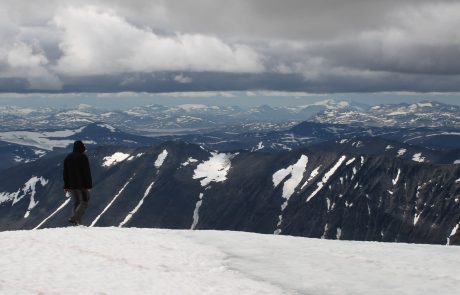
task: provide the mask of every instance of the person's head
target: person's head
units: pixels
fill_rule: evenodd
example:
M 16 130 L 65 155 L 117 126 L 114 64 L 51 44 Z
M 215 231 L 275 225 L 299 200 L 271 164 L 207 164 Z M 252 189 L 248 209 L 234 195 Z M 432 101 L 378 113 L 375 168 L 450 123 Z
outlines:
M 74 144 L 73 150 L 74 152 L 83 153 L 86 151 L 86 147 L 85 146 L 81 140 L 77 140 L 79 141 L 75 141 Z

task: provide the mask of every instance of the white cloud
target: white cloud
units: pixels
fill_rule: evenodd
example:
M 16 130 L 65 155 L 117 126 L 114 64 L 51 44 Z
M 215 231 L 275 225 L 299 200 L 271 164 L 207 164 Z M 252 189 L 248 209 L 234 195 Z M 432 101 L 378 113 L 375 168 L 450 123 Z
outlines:
M 50 90 L 56 90 L 61 89 L 62 85 L 58 77 L 47 68 L 49 61 L 37 45 L 33 46 L 17 41 L 12 44 L 6 44 L 6 46 L 0 48 L 0 63 L 2 66 L 2 70 L 0 73 L 0 77 L 5 78 L 23 78 L 27 80 L 30 89 L 34 89 L 41 90 L 45 89 Z
M 178 34 L 171 36 L 158 35 L 148 28 L 139 28 L 129 23 L 121 17 L 110 12 L 99 10 L 91 5 L 83 8 L 69 8 L 62 11 L 54 18 L 54 23 L 61 32 L 62 36 L 60 45 L 63 55 L 58 61 L 56 69 L 59 73 L 66 75 L 92 75 L 115 74 L 129 72 L 173 71 L 205 71 L 258 73 L 264 69 L 256 52 L 247 46 L 238 44 L 234 45 L 229 45 L 215 37 L 198 34 Z
M 64 87 L 68 91 L 143 91 L 216 90 L 273 89 L 318 92 L 333 91 L 413 91 L 457 91 L 460 77 L 460 29 L 460 5 L 458 1 L 398 0 L 374 1 L 309 1 L 287 0 L 282 2 L 274 0 L 234 1 L 202 0 L 191 2 L 180 0 L 80 0 L 2 0 L 0 6 L 0 84 L 4 91 L 14 91 L 9 80 L 13 77 L 19 91 L 35 90 L 55 90 Z M 195 72 L 221 72 L 206 76 Z M 226 75 L 230 73 L 261 74 L 257 75 Z M 90 75 L 104 75 L 98 81 Z M 172 71 L 165 75 L 162 71 Z

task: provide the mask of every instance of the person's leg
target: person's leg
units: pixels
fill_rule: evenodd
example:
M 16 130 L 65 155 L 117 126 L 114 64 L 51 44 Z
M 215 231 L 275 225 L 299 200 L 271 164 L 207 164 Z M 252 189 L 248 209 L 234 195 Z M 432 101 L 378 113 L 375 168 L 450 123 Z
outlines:
M 76 221 L 77 208 L 79 207 L 81 201 L 81 196 L 80 190 L 79 190 L 74 189 L 70 190 L 70 193 L 73 203 L 72 217 L 70 217 L 68 221 L 73 224 L 74 224 L 78 223 Z
M 78 196 L 79 200 L 78 201 L 78 205 L 75 210 L 75 215 L 74 213 L 75 220 L 77 224 L 81 224 L 81 219 L 84 214 L 86 209 L 87 209 L 89 200 L 89 192 L 86 190 L 78 190 Z

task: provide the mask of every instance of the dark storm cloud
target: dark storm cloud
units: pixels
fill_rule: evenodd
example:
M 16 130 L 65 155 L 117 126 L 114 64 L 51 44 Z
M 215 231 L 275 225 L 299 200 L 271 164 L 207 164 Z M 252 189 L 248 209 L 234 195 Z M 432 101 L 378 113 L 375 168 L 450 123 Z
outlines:
M 142 92 L 163 93 L 168 92 L 233 91 L 263 90 L 316 93 L 320 94 L 354 92 L 403 92 L 407 91 L 416 92 L 460 92 L 460 77 L 456 76 L 422 75 L 417 74 L 413 75 L 386 73 L 375 75 L 362 75 L 358 77 L 354 75 L 323 74 L 314 81 L 307 81 L 302 74 L 260 73 L 261 74 L 242 73 L 196 72 L 186 74 L 191 82 L 183 83 L 174 78 L 184 73 L 164 72 L 153 75 L 149 74 L 131 74 L 73 77 L 66 77 L 62 78 L 63 87 L 58 90 L 50 90 L 45 92 L 54 93 L 99 92 L 103 93 L 132 92 Z M 44 92 L 40 89 L 35 89 L 29 85 L 26 79 L 0 79 L 0 87 L 7 92 Z
M 262 89 L 288 91 L 329 92 L 428 91 L 458 91 L 460 76 L 460 30 L 460 4 L 456 1 L 393 0 L 381 1 L 355 0 L 351 1 L 327 0 L 306 1 L 302 0 L 242 0 L 226 1 L 206 0 L 184 1 L 175 0 L 161 1 L 81 0 L 21 1 L 3 0 L 0 6 L 0 91 L 29 92 L 89 92 L 146 91 L 151 92 L 180 91 L 241 90 Z

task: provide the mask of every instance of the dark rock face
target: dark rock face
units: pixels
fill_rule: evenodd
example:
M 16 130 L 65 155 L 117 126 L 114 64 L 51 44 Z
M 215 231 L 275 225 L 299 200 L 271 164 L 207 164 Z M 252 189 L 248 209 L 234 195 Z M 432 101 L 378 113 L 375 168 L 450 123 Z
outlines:
M 460 244 L 460 240 L 454 230 L 460 221 L 460 165 L 437 165 L 377 155 L 360 155 L 307 149 L 275 153 L 252 152 L 212 153 L 197 145 L 174 142 L 168 142 L 148 148 L 104 147 L 89 151 L 94 186 L 89 207 L 84 217 L 84 224 L 98 226 L 151 227 L 182 229 L 213 229 L 246 231 L 332 239 L 444 244 Z M 0 230 L 9 230 L 67 226 L 67 219 L 71 212 L 71 202 L 58 210 L 66 202 L 62 188 L 62 155 L 54 158 L 42 159 L 5 170 L 0 179 Z M 124 153 L 118 163 L 110 162 L 115 153 Z

